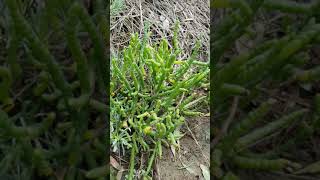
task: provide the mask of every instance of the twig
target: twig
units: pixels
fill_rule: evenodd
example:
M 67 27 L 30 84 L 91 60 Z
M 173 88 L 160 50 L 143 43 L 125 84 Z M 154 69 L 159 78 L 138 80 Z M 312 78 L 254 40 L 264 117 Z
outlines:
M 24 86 L 20 91 L 15 94 L 13 93 L 14 95 L 13 100 L 16 101 L 22 94 L 36 83 L 38 79 L 39 75 L 36 76 L 36 77 L 31 80 L 31 82 Z
M 140 28 L 140 35 L 141 37 L 144 28 L 143 19 L 142 11 L 141 0 L 139 0 L 140 15 L 140 19 L 141 23 Z
M 227 132 L 228 128 L 233 120 L 236 113 L 237 108 L 239 101 L 239 97 L 237 96 L 235 97 L 234 97 L 232 106 L 230 110 L 230 113 L 228 117 L 223 125 L 223 126 L 220 132 L 217 136 L 217 137 L 213 139 L 211 148 L 215 148 L 214 147 L 220 140 L 224 135 Z
M 227 119 L 226 118 L 226 122 L 224 123 L 221 131 L 223 134 L 227 132 L 230 125 L 233 120 L 236 113 L 236 112 L 238 105 L 239 101 L 239 97 L 235 96 L 237 97 L 234 97 L 232 106 L 230 112 L 230 113 Z
M 187 123 L 186 122 L 186 126 L 191 135 L 198 147 L 202 155 L 206 160 L 206 163 L 210 164 L 209 163 L 209 159 L 203 152 L 199 143 L 195 137 L 193 133 L 190 129 Z
M 179 107 L 181 103 L 184 98 L 185 94 L 185 92 L 183 92 L 182 96 L 178 104 L 177 103 L 177 107 Z

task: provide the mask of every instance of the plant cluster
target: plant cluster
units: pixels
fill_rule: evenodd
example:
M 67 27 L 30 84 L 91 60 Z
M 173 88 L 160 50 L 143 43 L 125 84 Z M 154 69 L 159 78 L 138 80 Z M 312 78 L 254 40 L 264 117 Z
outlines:
M 106 1 L 94 1 L 94 16 L 89 15 L 86 9 L 77 1 L 65 0 L 34 1 L 6 0 L 1 2 L 1 30 L 3 27 L 5 36 L 6 52 L 0 55 L 1 66 L 0 71 L 0 100 L 1 104 L 0 117 L 0 179 L 78 179 L 104 179 L 108 174 L 106 154 L 106 124 L 108 116 L 108 109 L 106 92 L 109 88 L 108 62 L 109 58 L 104 40 L 108 38 L 105 30 L 108 24 L 106 16 L 107 8 Z M 82 45 L 84 39 L 91 39 L 92 47 L 87 54 Z
M 237 173 L 244 169 L 270 171 L 281 171 L 285 169 L 291 173 L 311 172 L 310 167 L 301 167 L 301 163 L 284 157 L 283 154 L 293 148 L 297 148 L 302 143 L 314 135 L 319 128 L 319 92 L 312 92 L 315 104 L 310 104 L 310 108 L 297 105 L 286 115 L 276 116 L 269 113 L 275 105 L 280 103 L 276 100 L 265 95 L 264 86 L 272 84 L 272 87 L 277 88 L 295 83 L 300 84 L 319 82 L 320 76 L 319 66 L 306 69 L 309 58 L 308 53 L 313 46 L 319 43 L 320 33 L 319 15 L 320 5 L 319 0 L 312 3 L 299 3 L 292 1 L 259 0 L 255 1 L 245 0 L 239 0 L 221 1 L 217 0 L 212 2 L 213 7 L 233 8 L 232 12 L 220 21 L 219 25 L 213 28 L 211 57 L 215 66 L 211 74 L 213 104 L 214 109 L 211 121 L 213 125 L 211 163 L 211 171 L 213 178 L 226 180 L 240 179 Z M 229 59 L 223 57 L 232 48 L 237 40 L 245 35 L 254 36 L 250 28 L 254 22 L 257 15 L 262 9 L 268 12 L 273 11 L 280 13 L 287 14 L 287 18 L 293 15 L 299 15 L 301 21 L 290 24 L 286 23 L 282 26 L 284 35 L 278 38 L 269 38 L 247 52 L 240 52 Z M 298 127 L 289 141 L 277 147 L 271 146 L 265 146 L 262 153 L 257 152 L 256 147 L 263 142 L 267 144 L 284 130 L 294 125 Z M 244 116 L 237 116 L 237 111 L 246 112 Z M 251 102 L 257 102 L 261 105 L 253 108 Z
M 131 152 L 128 179 L 133 179 L 136 160 L 136 155 L 147 150 L 150 154 L 147 166 L 143 172 L 141 178 L 150 178 L 150 172 L 155 158 L 162 156 L 162 146 L 163 144 L 174 149 L 179 147 L 179 138 L 183 137 L 179 127 L 184 124 L 186 116 L 199 116 L 204 115 L 200 105 L 208 101 L 208 96 L 201 94 L 204 88 L 208 88 L 208 84 L 209 68 L 208 63 L 197 60 L 198 51 L 200 47 L 200 43 L 196 44 L 193 52 L 187 60 L 179 59 L 181 53 L 177 39 L 177 31 L 179 26 L 177 23 L 172 42 L 172 47 L 169 47 L 168 39 L 164 39 L 158 44 L 149 45 L 148 40 L 149 33 L 145 33 L 144 39 L 140 40 L 137 34 L 133 34 L 129 46 L 119 53 L 118 57 L 112 58 L 111 75 L 111 128 L 110 135 L 113 151 L 120 152 L 124 152 L 129 148 Z

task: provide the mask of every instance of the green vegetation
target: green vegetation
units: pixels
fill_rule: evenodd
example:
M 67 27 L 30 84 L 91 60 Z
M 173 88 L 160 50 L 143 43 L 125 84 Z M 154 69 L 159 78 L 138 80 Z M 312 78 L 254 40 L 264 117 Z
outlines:
M 192 55 L 186 60 L 179 60 L 181 49 L 180 51 L 177 39 L 177 30 L 179 27 L 177 23 L 175 34 L 173 38 L 173 48 L 169 47 L 168 40 L 164 39 L 158 44 L 148 45 L 148 34 L 141 41 L 135 33 L 132 37 L 129 46 L 112 59 L 111 76 L 111 139 L 113 151 L 126 153 L 128 149 L 131 151 L 128 179 L 134 179 L 134 170 L 137 169 L 137 154 L 145 151 L 149 152 L 148 162 L 142 174 L 144 179 L 150 179 L 150 172 L 155 158 L 162 156 L 162 145 L 174 148 L 179 148 L 179 139 L 183 136 L 180 131 L 181 125 L 183 125 L 187 116 L 199 116 L 204 115 L 200 105 L 208 102 L 208 96 L 200 94 L 203 89 L 208 86 L 209 67 L 207 63 L 201 62 L 197 60 L 197 54 L 200 47 L 200 43 L 196 44 Z
M 104 1 L 99 0 L 94 2 L 93 16 L 89 15 L 87 11 L 79 2 L 71 0 L 63 1 L 50 0 L 38 4 L 34 1 L 5 0 L 0 2 L 3 7 L 0 16 L 1 22 L 0 27 L 5 31 L 3 40 L 6 45 L 7 49 L 1 49 L 0 58 L 1 63 L 0 72 L 0 99 L 1 103 L 0 118 L 0 179 L 66 179 L 70 180 L 93 179 L 104 179 L 108 174 L 106 151 L 106 124 L 108 117 L 107 113 L 106 92 L 109 88 L 108 63 L 109 59 L 103 39 L 108 39 L 105 34 L 107 5 Z M 89 39 L 93 42 L 89 53 L 85 53 L 82 38 Z
M 289 108 L 289 112 L 281 112 L 281 115 L 274 115 L 270 113 L 279 102 L 277 98 L 272 98 L 267 94 L 270 87 L 277 89 L 286 86 L 293 87 L 298 85 L 302 86 L 307 83 L 314 84 L 320 80 L 319 65 L 314 67 L 306 66 L 311 59 L 309 54 L 313 46 L 319 43 L 320 31 L 319 17 L 320 7 L 319 0 L 312 3 L 299 3 L 292 1 L 259 0 L 255 1 L 239 0 L 221 1 L 217 0 L 212 2 L 213 7 L 233 8 L 232 13 L 221 19 L 219 25 L 213 28 L 211 59 L 215 62 L 211 75 L 212 85 L 214 92 L 213 97 L 213 125 L 211 163 L 211 174 L 217 179 L 240 179 L 239 173 L 243 175 L 244 169 L 249 169 L 255 172 L 264 171 L 284 171 L 294 174 L 303 171 L 303 164 L 310 163 L 291 155 L 293 150 L 298 150 L 302 144 L 317 136 L 319 129 L 319 91 L 311 91 L 315 104 L 304 106 L 296 103 L 293 108 Z M 254 47 L 245 52 L 240 51 L 230 59 L 223 58 L 242 36 L 253 37 L 257 36 L 252 28 L 257 14 L 271 12 L 284 13 L 280 31 L 285 35 L 278 37 L 268 37 Z M 278 142 L 275 137 L 287 141 L 279 145 L 273 145 L 273 141 Z M 282 136 L 284 131 L 289 132 L 288 127 L 296 127 L 289 135 Z M 295 14 L 300 17 L 299 21 L 294 22 Z M 252 102 L 258 103 L 257 107 L 252 107 Z M 240 112 L 245 115 L 238 116 L 236 112 Z

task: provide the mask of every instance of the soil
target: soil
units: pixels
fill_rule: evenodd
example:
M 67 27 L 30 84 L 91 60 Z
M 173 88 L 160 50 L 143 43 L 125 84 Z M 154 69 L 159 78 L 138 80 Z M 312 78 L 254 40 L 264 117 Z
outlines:
M 197 118 L 189 119 L 188 123 L 189 128 L 197 141 L 193 140 L 193 137 L 186 126 L 186 135 L 181 139 L 180 144 L 181 147 L 179 152 L 176 152 L 175 158 L 172 152 L 169 148 L 165 148 L 163 152 L 163 158 L 157 162 L 158 178 L 162 180 L 195 180 L 204 179 L 201 168 L 200 169 L 200 164 L 205 165 L 209 170 L 210 146 L 209 138 L 210 136 L 210 123 L 209 118 L 204 117 L 202 118 Z M 199 143 L 199 147 L 196 142 L 196 141 Z

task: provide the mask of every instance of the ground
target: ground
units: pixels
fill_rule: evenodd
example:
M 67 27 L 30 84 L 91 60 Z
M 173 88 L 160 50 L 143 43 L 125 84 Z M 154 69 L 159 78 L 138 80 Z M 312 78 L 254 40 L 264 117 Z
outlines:
M 210 128 L 209 130 L 210 123 L 209 118 L 194 118 L 188 120 L 190 132 L 187 127 L 183 128 L 186 130 L 186 135 L 182 138 L 180 142 L 181 148 L 179 154 L 178 152 L 174 158 L 172 151 L 168 148 L 164 149 L 164 154 L 163 159 L 159 160 L 157 166 L 158 175 L 160 179 L 173 180 L 178 180 L 182 179 L 187 180 L 192 180 L 203 179 L 202 171 L 199 164 L 201 164 L 209 168 L 210 148 L 209 135 L 210 137 Z
M 194 45 L 197 40 L 200 40 L 202 46 L 200 56 L 202 61 L 207 61 L 209 56 L 208 54 L 209 50 L 209 37 L 210 17 L 209 0 L 178 0 L 174 1 L 166 0 L 113 0 L 114 7 L 111 4 L 111 26 L 110 30 L 111 34 L 111 52 L 115 53 L 127 45 L 130 39 L 130 33 L 138 33 L 142 38 L 145 28 L 149 23 L 151 35 L 150 41 L 157 42 L 162 38 L 172 39 L 175 22 L 180 22 L 179 37 L 180 35 L 179 42 L 181 48 L 186 55 L 190 54 Z

